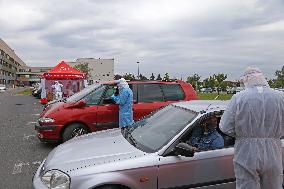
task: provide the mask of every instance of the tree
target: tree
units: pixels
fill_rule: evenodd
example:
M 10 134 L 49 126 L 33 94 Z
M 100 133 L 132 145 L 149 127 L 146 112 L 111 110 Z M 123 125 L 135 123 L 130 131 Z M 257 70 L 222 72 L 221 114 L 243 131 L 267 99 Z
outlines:
M 160 73 L 159 75 L 158 73 L 157 80 L 162 80 L 161 75 L 160 77 Z
M 213 89 L 214 87 L 215 89 L 216 84 L 216 80 L 214 74 L 212 77 L 211 75 L 208 79 L 208 83 L 209 87 Z
M 139 76 L 140 81 L 141 80 L 147 80 L 149 79 L 145 76 L 141 74 Z
M 91 73 L 92 69 L 90 69 L 88 63 L 81 63 L 79 64 L 74 66 L 75 69 L 77 69 L 82 72 L 86 74 L 87 78 L 91 77 Z
M 150 77 L 150 80 L 155 80 L 155 77 L 153 73 L 152 74 Z
M 122 78 L 122 76 L 118 74 L 117 74 L 115 75 L 114 76 L 114 80 L 118 80 Z
M 200 78 L 202 77 L 197 74 L 192 75 L 194 76 L 189 76 L 187 77 L 187 81 L 186 82 L 191 84 L 193 87 L 194 88 L 197 90 L 198 90 L 197 87 L 197 86 L 201 86 L 199 84 L 199 82 Z
M 283 86 L 283 85 L 281 81 L 282 80 L 276 79 L 269 79 L 271 80 L 267 80 L 270 87 L 273 88 L 282 88 Z
M 277 83 L 278 87 L 282 87 L 280 88 L 284 87 L 284 65 L 281 70 L 276 70 L 275 74 L 277 78 L 275 82 Z
M 167 73 L 165 73 L 165 75 L 163 79 L 163 80 L 168 81 L 170 80 L 169 74 Z
M 125 80 L 130 80 L 131 81 L 135 80 L 135 78 L 134 74 L 129 74 L 131 73 L 128 74 L 127 72 L 126 74 L 122 76 Z
M 217 86 L 218 95 L 219 95 L 219 91 L 221 87 L 223 82 L 227 77 L 227 75 L 222 73 L 218 73 L 220 74 L 214 74 L 213 76 L 215 80 L 215 86 Z

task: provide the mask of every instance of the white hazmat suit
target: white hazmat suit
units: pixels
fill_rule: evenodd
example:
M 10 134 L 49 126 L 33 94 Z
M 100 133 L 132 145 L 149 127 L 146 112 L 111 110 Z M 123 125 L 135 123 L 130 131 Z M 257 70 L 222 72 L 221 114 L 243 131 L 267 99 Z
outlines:
M 261 71 L 258 68 L 248 67 L 242 79 L 246 88 L 245 90 L 234 95 L 222 117 L 220 123 L 220 129 L 227 134 L 235 137 L 234 167 L 236 179 L 236 189 L 281 189 L 283 177 L 282 174 L 283 169 L 282 164 L 282 157 L 281 142 L 280 138 L 284 135 L 284 93 L 270 88 Z
M 52 85 L 52 88 L 54 88 L 55 99 L 58 100 L 62 99 L 62 89 L 63 85 L 57 81 L 56 80 L 54 85 Z

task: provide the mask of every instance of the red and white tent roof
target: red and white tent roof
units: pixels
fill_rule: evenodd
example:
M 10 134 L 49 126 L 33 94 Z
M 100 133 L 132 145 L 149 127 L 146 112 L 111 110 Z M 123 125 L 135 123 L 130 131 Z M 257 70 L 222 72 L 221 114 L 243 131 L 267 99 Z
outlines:
M 86 78 L 86 74 L 81 72 L 78 70 L 70 66 L 63 61 L 61 61 L 58 65 L 54 67 L 54 68 L 43 74 L 43 77 L 46 79 L 84 79 Z

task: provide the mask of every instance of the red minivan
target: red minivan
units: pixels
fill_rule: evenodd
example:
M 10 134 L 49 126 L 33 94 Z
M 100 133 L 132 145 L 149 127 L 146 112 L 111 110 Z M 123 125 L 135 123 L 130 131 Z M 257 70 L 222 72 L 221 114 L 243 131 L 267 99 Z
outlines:
M 55 142 L 66 141 L 76 136 L 96 131 L 118 127 L 118 116 L 119 107 L 110 98 L 112 94 L 114 94 L 116 86 L 111 82 L 106 82 L 92 85 L 64 100 L 47 106 L 40 115 L 38 123 L 35 127 L 38 133 L 38 138 L 43 142 Z M 134 120 L 136 121 L 156 110 L 161 107 L 177 101 L 197 100 L 197 94 L 190 84 L 178 80 L 170 82 L 160 81 L 132 81 L 128 82 L 129 86 L 133 92 L 133 104 Z

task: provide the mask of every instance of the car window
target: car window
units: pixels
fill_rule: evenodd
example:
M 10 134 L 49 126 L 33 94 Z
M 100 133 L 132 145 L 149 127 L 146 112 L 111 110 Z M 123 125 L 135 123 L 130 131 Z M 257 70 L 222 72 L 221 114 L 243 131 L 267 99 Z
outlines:
M 138 97 L 138 93 L 137 92 L 138 88 L 137 84 L 129 84 L 129 86 L 133 93 L 133 102 L 137 102 Z
M 172 101 L 183 100 L 185 97 L 185 95 L 180 85 L 178 84 L 162 84 L 161 87 L 164 93 L 164 97 L 166 101 Z
M 105 90 L 106 86 L 104 85 L 102 85 L 102 86 L 94 90 L 83 98 L 86 102 L 87 105 L 98 105 L 100 103 L 101 99 L 102 96 Z
M 190 145 L 195 147 L 200 151 L 214 150 L 215 149 L 231 147 L 233 146 L 235 141 L 234 137 L 231 137 L 221 132 L 219 128 L 220 119 L 221 119 L 222 112 L 214 112 L 214 114 L 210 113 L 209 114 L 204 116 L 198 120 L 196 122 L 188 133 L 184 135 L 183 139 L 180 141 L 182 141 Z M 210 134 L 210 131 L 206 131 L 204 126 L 211 123 L 206 123 L 206 119 L 209 119 L 212 117 L 215 117 L 217 120 L 217 126 L 216 131 L 219 135 L 219 136 L 215 134 Z M 224 146 L 220 145 L 220 140 L 223 139 L 223 145 Z M 205 120 L 204 117 L 206 118 Z
M 188 124 L 196 117 L 197 113 L 172 105 L 168 105 L 155 113 L 137 122 L 133 126 L 134 130 L 131 131 L 131 135 L 139 145 L 143 151 L 150 152 L 154 152 L 158 150 L 168 143 L 175 136 Z
M 162 92 L 159 84 L 138 84 L 138 102 L 155 102 L 164 101 Z
M 104 99 L 110 99 L 110 98 L 116 91 L 116 87 L 114 86 L 108 86 L 106 91 L 104 95 Z
M 116 90 L 117 90 L 117 86 L 114 86 L 111 85 L 107 86 L 107 87 L 103 95 L 102 105 L 103 104 L 115 104 L 115 103 L 111 98 L 112 95 L 115 94 Z
M 100 84 L 95 84 L 91 85 L 79 92 L 74 94 L 74 95 L 71 96 L 66 99 L 66 102 L 74 102 L 78 101 L 82 99 L 86 96 L 90 94 L 90 93 L 98 88 L 102 87 L 101 86 Z

